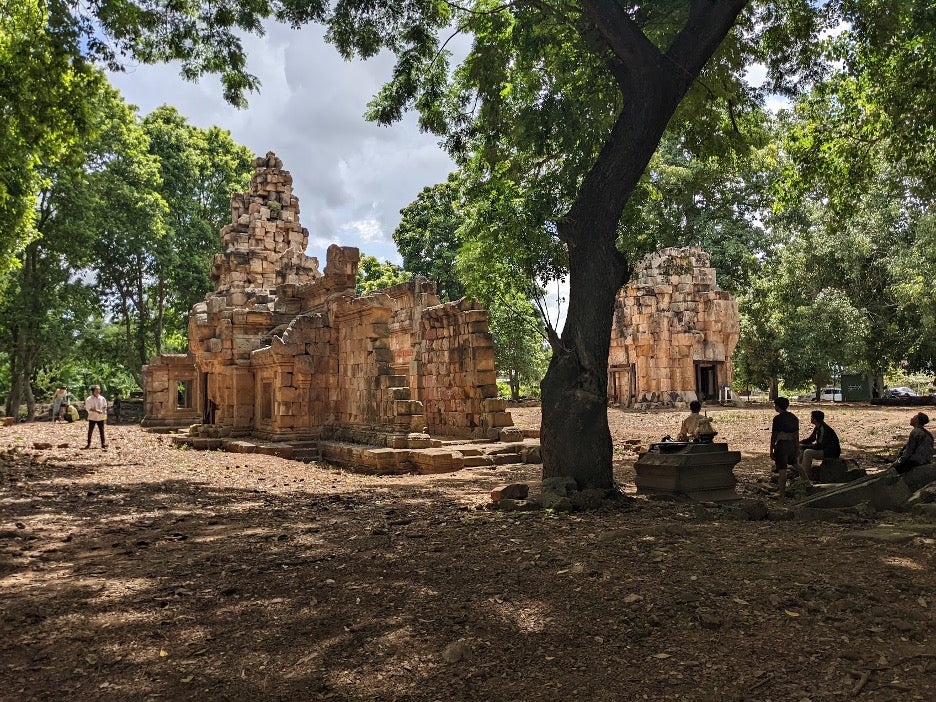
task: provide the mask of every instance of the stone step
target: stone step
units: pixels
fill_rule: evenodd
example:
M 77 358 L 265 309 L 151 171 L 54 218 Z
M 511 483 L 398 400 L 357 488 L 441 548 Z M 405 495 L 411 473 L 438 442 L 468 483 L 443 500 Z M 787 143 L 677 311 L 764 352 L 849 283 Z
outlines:
M 489 456 L 493 461 L 495 465 L 505 465 L 522 463 L 523 461 L 520 453 L 502 453 Z
M 495 463 L 491 456 L 483 455 L 466 455 L 463 460 L 463 466 L 466 468 L 470 468 L 484 466 L 493 466 Z

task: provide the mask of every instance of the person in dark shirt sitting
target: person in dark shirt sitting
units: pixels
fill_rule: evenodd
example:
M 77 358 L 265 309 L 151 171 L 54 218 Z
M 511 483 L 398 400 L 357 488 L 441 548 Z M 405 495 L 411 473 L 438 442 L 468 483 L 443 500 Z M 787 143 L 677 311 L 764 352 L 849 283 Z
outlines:
M 796 467 L 799 451 L 799 420 L 795 415 L 788 411 L 789 401 L 787 397 L 778 397 L 773 401 L 777 414 L 773 417 L 770 444 L 770 457 L 774 460 L 775 466 L 774 470 L 778 473 L 778 493 L 781 500 L 785 499 L 785 492 L 789 465 Z
M 836 433 L 824 420 L 824 411 L 814 409 L 811 413 L 811 422 L 814 427 L 812 433 L 805 439 L 799 442 L 802 450 L 802 458 L 799 468 L 801 476 L 808 481 L 812 481 L 812 465 L 814 460 L 835 459 L 840 457 L 841 453 L 840 442 Z
M 905 445 L 893 466 L 899 474 L 905 473 L 915 467 L 932 462 L 934 453 L 934 439 L 932 435 L 924 426 L 929 423 L 929 417 L 922 411 L 911 417 L 910 424 L 913 428 Z

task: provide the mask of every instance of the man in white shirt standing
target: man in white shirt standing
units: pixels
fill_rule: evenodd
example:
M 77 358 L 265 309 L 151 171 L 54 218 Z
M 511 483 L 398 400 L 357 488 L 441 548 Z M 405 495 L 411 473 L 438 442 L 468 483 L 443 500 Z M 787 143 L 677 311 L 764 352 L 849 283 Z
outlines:
M 106 449 L 106 444 L 104 426 L 105 420 L 107 416 L 107 400 L 101 394 L 101 390 L 99 386 L 95 385 L 91 388 L 92 394 L 85 401 L 85 408 L 87 411 L 88 427 L 87 434 L 87 443 L 84 449 L 90 449 L 92 437 L 95 425 L 98 427 L 101 445 L 101 449 Z

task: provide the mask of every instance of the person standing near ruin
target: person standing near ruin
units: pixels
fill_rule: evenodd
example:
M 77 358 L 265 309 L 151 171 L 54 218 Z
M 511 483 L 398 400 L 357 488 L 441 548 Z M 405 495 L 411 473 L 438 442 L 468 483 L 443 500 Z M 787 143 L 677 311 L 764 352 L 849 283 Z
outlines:
M 774 461 L 774 470 L 777 474 L 778 482 L 778 491 L 780 500 L 784 500 L 787 480 L 788 466 L 797 466 L 799 449 L 799 421 L 795 414 L 788 411 L 789 399 L 781 396 L 774 399 L 774 406 L 777 413 L 773 418 L 770 442 L 770 456 Z
M 810 420 L 814 427 L 812 433 L 805 439 L 799 442 L 802 450 L 802 459 L 799 467 L 801 476 L 807 481 L 811 481 L 811 472 L 813 460 L 838 459 L 841 455 L 840 441 L 835 431 L 824 422 L 825 413 L 820 410 L 813 410 Z
M 915 467 L 932 462 L 934 453 L 934 439 L 932 435 L 924 426 L 929 423 L 929 418 L 924 412 L 919 412 L 911 418 L 910 423 L 912 427 L 908 440 L 893 467 L 899 474 L 905 473 Z
M 63 404 L 67 404 L 66 400 L 67 396 L 67 387 L 58 385 L 52 397 L 52 413 L 53 423 L 57 423 L 61 417 L 60 416 L 62 410 Z
M 91 442 L 95 425 L 98 427 L 101 445 L 101 449 L 106 449 L 105 430 L 104 424 L 107 416 L 107 400 L 101 394 L 101 387 L 95 384 L 91 389 L 91 394 L 85 401 L 85 408 L 87 412 L 88 425 L 87 434 L 87 441 L 85 449 L 91 449 Z

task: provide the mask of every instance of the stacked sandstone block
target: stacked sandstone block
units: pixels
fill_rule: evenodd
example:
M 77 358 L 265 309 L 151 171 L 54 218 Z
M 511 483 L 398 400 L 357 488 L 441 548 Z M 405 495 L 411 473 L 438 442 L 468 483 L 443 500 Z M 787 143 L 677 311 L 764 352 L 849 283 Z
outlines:
M 407 377 L 396 373 L 393 363 L 394 356 L 390 346 L 390 333 L 389 324 L 392 314 L 392 302 L 386 294 L 379 293 L 360 298 L 347 299 L 338 304 L 334 312 L 334 318 L 338 327 L 338 363 L 337 386 L 338 405 L 337 422 L 348 429 L 380 428 L 389 434 L 404 434 L 422 427 L 422 403 L 412 400 Z
M 144 387 L 144 415 L 142 426 L 147 427 L 180 426 L 190 424 L 198 419 L 198 396 L 192 397 L 188 407 L 178 407 L 178 382 L 187 382 L 189 392 L 197 394 L 198 390 L 195 380 L 194 358 L 186 354 L 165 354 L 154 358 L 148 365 L 143 367 Z
M 512 418 L 506 410 L 506 401 L 497 397 L 493 342 L 488 327 L 488 313 L 479 309 L 470 301 L 461 300 L 425 309 L 422 318 L 422 325 L 420 357 L 420 381 L 421 399 L 425 408 L 426 424 L 430 432 L 453 436 L 498 438 L 501 428 L 512 426 Z
M 423 428 L 447 435 L 498 438 L 513 424 L 504 401 L 497 398 L 493 347 L 485 313 L 464 302 L 440 305 L 433 284 L 420 278 L 367 297 L 354 296 L 360 253 L 355 247 L 330 246 L 323 275 L 319 273 L 317 260 L 304 255 L 309 233 L 300 226 L 298 200 L 292 193 L 292 177 L 271 152 L 256 161 L 249 192 L 232 197 L 232 222 L 220 232 L 224 251 L 214 258 L 211 273 L 217 289 L 192 308 L 189 323 L 189 355 L 176 362 L 157 358 L 145 372 L 154 417 L 170 416 L 172 377 L 187 373 L 206 394 L 195 404 L 234 436 L 250 433 L 276 439 L 335 437 L 395 448 L 414 448 L 429 440 Z M 431 418 L 424 415 L 429 402 L 434 407 Z
M 216 284 L 218 292 L 242 293 L 250 289 L 272 290 L 278 285 L 307 283 L 319 276 L 317 259 L 306 257 L 305 252 L 308 241 L 308 231 L 299 224 L 299 202 L 292 192 L 292 175 L 283 169 L 281 160 L 270 151 L 267 156 L 254 159 L 255 170 L 247 193 L 235 194 L 231 201 L 232 223 L 221 229 L 222 253 L 215 256 L 212 263 L 212 279 Z M 232 302 L 236 307 L 243 303 Z
M 723 364 L 719 383 L 730 384 L 730 359 L 739 337 L 740 323 L 737 301 L 717 286 L 709 255 L 698 247 L 666 248 L 644 258 L 636 267 L 630 283 L 617 296 L 610 360 L 611 366 L 636 364 L 638 397 L 680 406 L 696 398 L 696 361 Z

